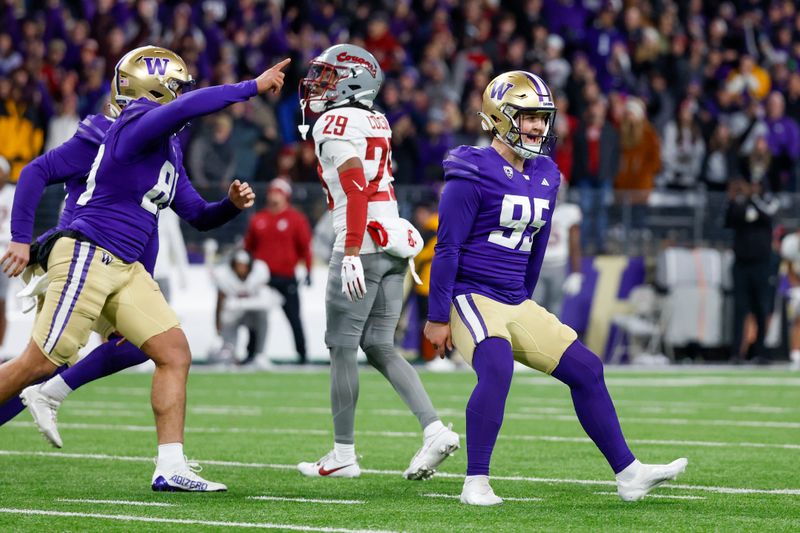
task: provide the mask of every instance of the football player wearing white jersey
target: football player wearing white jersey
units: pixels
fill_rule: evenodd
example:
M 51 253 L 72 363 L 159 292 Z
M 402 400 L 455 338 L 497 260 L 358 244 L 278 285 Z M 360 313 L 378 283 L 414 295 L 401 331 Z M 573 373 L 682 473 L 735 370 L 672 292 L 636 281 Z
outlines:
M 418 419 L 423 431 L 423 444 L 403 474 L 406 479 L 428 479 L 439 465 L 459 447 L 459 436 L 441 422 L 415 370 L 394 349 L 394 336 L 402 305 L 402 289 L 408 261 L 421 247 L 421 239 L 416 229 L 399 216 L 392 184 L 391 159 L 391 129 L 384 115 L 371 107 L 383 80 L 381 69 L 372 54 L 357 46 L 343 44 L 330 47 L 312 61 L 307 77 L 300 82 L 301 109 L 321 114 L 314 125 L 313 134 L 322 183 L 326 193 L 336 235 L 330 264 L 326 297 L 326 339 L 331 361 L 331 396 L 334 431 L 334 449 L 317 461 L 298 463 L 300 473 L 312 477 L 358 477 L 361 473 L 354 446 L 354 417 L 359 388 L 356 352 L 360 346 L 366 354 L 368 361 L 384 375 Z M 308 130 L 304 119 L 300 130 L 304 137 Z
M 554 210 L 551 221 L 551 230 L 542 264 L 539 279 L 533 293 L 532 299 L 557 317 L 560 316 L 564 296 L 579 294 L 584 278 L 581 271 L 580 227 L 582 219 L 582 211 L 578 205 L 567 202 L 566 185 L 562 180 L 558 195 L 558 202 Z

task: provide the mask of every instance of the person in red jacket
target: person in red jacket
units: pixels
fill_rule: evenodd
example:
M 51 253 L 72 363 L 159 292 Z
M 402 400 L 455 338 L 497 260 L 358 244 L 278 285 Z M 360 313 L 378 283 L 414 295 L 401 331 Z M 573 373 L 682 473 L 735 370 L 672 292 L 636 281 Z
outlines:
M 293 208 L 290 203 L 292 189 L 288 179 L 277 178 L 270 182 L 267 193 L 266 208 L 258 212 L 251 218 L 244 240 L 244 247 L 254 258 L 266 262 L 271 273 L 269 285 L 281 293 L 284 298 L 283 309 L 291 326 L 300 363 L 306 363 L 306 348 L 300 313 L 300 307 L 298 295 L 298 284 L 295 274 L 295 269 L 300 260 L 304 262 L 308 273 L 305 280 L 306 285 L 310 285 L 310 275 L 312 262 L 310 226 L 306 217 L 299 211 Z

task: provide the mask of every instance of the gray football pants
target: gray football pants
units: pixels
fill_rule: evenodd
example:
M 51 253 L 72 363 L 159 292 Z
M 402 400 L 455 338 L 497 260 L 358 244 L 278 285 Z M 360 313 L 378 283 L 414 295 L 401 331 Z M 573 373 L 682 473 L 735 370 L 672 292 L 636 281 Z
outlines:
M 325 340 L 330 352 L 331 366 L 331 403 L 336 443 L 354 444 L 354 419 L 359 390 L 357 351 L 359 346 L 365 351 L 369 363 L 384 375 L 419 421 L 422 428 L 439 419 L 417 373 L 408 362 L 394 350 L 394 336 L 402 306 L 402 292 L 407 262 L 384 253 L 362 255 L 361 260 L 364 268 L 367 292 L 364 299 L 350 303 L 341 291 L 341 252 L 335 252 L 331 258 L 326 295 L 327 326 Z

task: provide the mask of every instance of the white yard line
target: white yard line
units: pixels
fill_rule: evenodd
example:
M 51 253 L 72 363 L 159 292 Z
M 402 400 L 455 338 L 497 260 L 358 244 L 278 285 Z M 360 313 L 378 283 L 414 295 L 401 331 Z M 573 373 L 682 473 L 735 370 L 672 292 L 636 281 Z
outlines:
M 0 508 L 0 513 L 28 515 L 56 516 L 63 517 L 93 518 L 129 522 L 163 523 L 170 524 L 197 525 L 221 527 L 244 528 L 273 529 L 330 533 L 390 533 L 385 531 L 373 530 L 361 530 L 342 528 L 307 526 L 290 524 L 214 521 L 206 520 L 166 518 L 126 515 L 114 515 L 94 513 L 66 512 L 35 509 Z
M 670 446 L 721 447 L 800 450 L 800 444 L 782 443 L 768 443 L 680 440 L 640 439 L 626 439 L 630 444 L 646 444 Z M 299 435 L 331 436 L 330 430 L 298 429 L 286 428 L 186 427 L 186 433 L 209 434 L 245 434 L 278 435 L 290 434 Z M 92 431 L 136 432 L 151 433 L 155 431 L 152 425 L 97 424 L 64 422 L 59 424 L 59 428 Z M 555 442 L 591 444 L 591 440 L 586 437 L 574 437 L 539 435 L 504 435 L 498 437 L 502 440 Z M 381 431 L 362 430 L 355 433 L 360 436 L 395 438 L 410 438 L 419 439 L 421 435 L 417 432 Z M 10 422 L 5 425 L 10 427 L 33 428 L 34 424 L 30 422 Z
M 517 497 L 500 497 L 505 501 L 533 502 L 543 501 L 543 499 L 534 497 L 527 498 Z M 460 495 L 447 494 L 435 493 L 429 493 L 427 494 L 422 494 L 423 497 L 439 498 L 456 499 L 460 499 Z
M 154 507 L 174 507 L 177 505 L 174 504 L 159 502 L 132 501 L 124 500 L 110 500 L 88 499 L 72 499 L 60 498 L 55 501 L 69 503 L 86 503 L 97 504 L 120 505 Z
M 672 495 L 654 494 L 650 494 L 646 496 L 647 499 L 654 498 L 668 499 L 691 500 L 705 500 L 705 497 L 684 495 Z M 619 497 L 616 492 L 595 492 L 592 494 L 601 495 L 607 495 L 612 496 Z
M 0 450 L 0 455 L 32 457 L 59 458 L 137 462 L 142 462 L 152 464 L 152 457 L 126 456 L 116 456 L 101 454 L 84 454 L 57 452 L 38 452 L 7 450 Z M 726 494 L 767 494 L 800 496 L 800 489 L 760 489 L 736 487 L 726 487 L 678 484 L 667 484 L 663 488 L 712 492 Z M 493 476 L 492 480 L 517 481 L 523 481 L 537 483 L 615 486 L 616 482 L 608 480 L 593 480 L 562 478 L 546 478 L 522 476 Z M 199 462 L 208 465 L 260 469 L 295 470 L 297 465 L 291 464 L 247 463 L 232 461 L 227 461 L 200 459 Z M 362 473 L 381 475 L 402 476 L 402 470 L 386 470 L 362 469 Z M 436 477 L 463 479 L 463 475 L 443 472 L 439 472 Z
M 633 422 L 656 425 L 695 425 L 699 427 L 710 425 L 729 427 L 754 427 L 792 429 L 800 429 L 800 422 L 749 420 L 692 419 L 682 418 L 649 418 L 624 416 L 623 421 Z M 570 422 L 578 422 L 575 414 L 567 414 L 563 415 L 507 412 L 504 417 L 510 419 L 559 421 Z M 330 415 L 330 408 L 302 407 L 276 407 L 272 411 L 299 414 L 321 414 Z M 408 417 L 409 411 L 401 409 L 361 409 L 362 413 L 366 412 L 383 416 Z M 463 416 L 463 410 L 445 409 L 439 409 L 439 414 L 447 416 Z
M 282 501 L 287 502 L 310 503 L 329 504 L 352 505 L 358 505 L 367 503 L 363 500 L 347 500 L 325 499 L 302 498 L 288 497 L 283 497 L 264 495 L 262 496 L 248 496 L 247 499 L 269 501 Z

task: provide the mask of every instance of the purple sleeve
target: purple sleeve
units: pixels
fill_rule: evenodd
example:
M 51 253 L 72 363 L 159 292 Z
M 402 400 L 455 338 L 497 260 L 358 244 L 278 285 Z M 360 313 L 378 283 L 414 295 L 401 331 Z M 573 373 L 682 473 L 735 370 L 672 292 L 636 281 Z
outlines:
M 97 146 L 78 138 L 73 137 L 58 147 L 38 157 L 23 168 L 17 186 L 13 202 L 11 221 L 12 242 L 30 243 L 32 238 L 35 212 L 46 186 L 56 183 L 66 182 L 69 178 L 87 176 L 97 152 Z
M 123 159 L 133 157 L 145 150 L 154 142 L 175 133 L 192 119 L 218 111 L 233 103 L 245 101 L 257 94 L 256 80 L 249 80 L 241 83 L 209 87 L 196 90 L 183 95 L 169 103 L 151 108 L 129 124 L 127 134 L 121 137 L 114 153 L 118 157 Z
M 434 256 L 431 269 L 428 319 L 437 322 L 449 322 L 454 286 L 459 264 L 459 256 L 461 248 L 469 236 L 480 205 L 481 194 L 480 183 L 466 179 L 451 179 L 444 187 L 439 205 L 439 224 Z
M 179 174 L 175 196 L 172 202 L 171 206 L 178 216 L 200 231 L 206 231 L 221 226 L 239 215 L 241 211 L 226 197 L 219 201 L 211 203 L 205 201 L 193 187 L 186 176 L 185 168 Z

